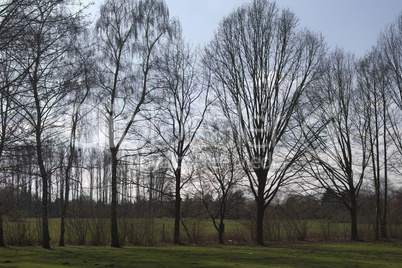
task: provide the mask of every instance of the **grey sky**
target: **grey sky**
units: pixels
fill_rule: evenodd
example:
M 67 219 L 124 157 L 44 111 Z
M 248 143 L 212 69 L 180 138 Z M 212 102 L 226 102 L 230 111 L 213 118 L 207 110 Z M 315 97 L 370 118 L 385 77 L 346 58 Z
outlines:
M 277 3 L 280 8 L 288 8 L 293 11 L 300 20 L 300 26 L 305 27 L 323 34 L 328 45 L 332 48 L 339 47 L 360 57 L 376 43 L 378 35 L 389 23 L 393 22 L 398 14 L 402 12 L 402 0 L 276 0 Z M 213 37 L 214 31 L 219 27 L 219 22 L 233 10 L 243 4 L 252 2 L 252 0 L 165 0 L 169 8 L 171 16 L 177 16 L 181 22 L 185 38 L 190 41 L 195 45 L 203 46 Z M 103 0 L 96 0 L 96 7 L 91 8 L 91 12 L 97 15 L 98 9 Z

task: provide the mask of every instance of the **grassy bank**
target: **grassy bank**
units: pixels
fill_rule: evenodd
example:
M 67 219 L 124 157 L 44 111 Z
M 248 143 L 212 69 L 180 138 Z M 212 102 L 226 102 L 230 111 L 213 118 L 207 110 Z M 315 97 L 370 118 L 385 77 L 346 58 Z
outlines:
M 180 246 L 160 247 L 124 247 L 120 249 L 105 247 L 56 247 L 52 250 L 47 250 L 37 247 L 13 247 L 0 249 L 0 267 L 66 267 L 70 266 L 79 267 L 265 267 L 269 266 L 282 267 L 400 267 L 402 260 L 402 243 L 314 243 L 312 244 L 273 245 L 265 247 L 234 246 L 212 247 L 184 247 Z

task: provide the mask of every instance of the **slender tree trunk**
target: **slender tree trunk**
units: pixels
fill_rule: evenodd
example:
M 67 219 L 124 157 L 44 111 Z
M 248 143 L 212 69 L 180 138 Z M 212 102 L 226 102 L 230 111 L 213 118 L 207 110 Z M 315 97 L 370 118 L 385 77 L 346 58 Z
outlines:
M 118 161 L 117 156 L 118 148 L 113 147 L 115 148 L 110 148 L 111 153 L 112 169 L 112 190 L 111 211 L 111 246 L 114 247 L 119 248 L 120 246 L 118 234 L 117 210 L 117 202 L 118 204 L 117 195 L 117 171 Z
M 375 228 L 375 240 L 379 240 L 380 238 L 380 230 L 381 212 L 380 195 L 376 189 L 376 211 Z
M 45 168 L 43 164 L 43 161 L 40 161 L 40 167 L 42 179 L 42 232 L 43 232 L 42 236 L 43 242 L 42 240 L 43 245 L 41 246 L 46 249 L 50 249 L 50 236 L 48 226 L 48 183 L 47 174 L 45 170 Z
M 2 204 L 0 201 L 0 247 L 5 247 L 4 235 L 3 226 L 3 219 L 2 208 Z
M 64 241 L 65 235 L 65 224 L 66 212 L 67 208 L 66 205 L 68 201 L 64 199 L 62 205 L 62 209 L 60 219 L 60 233 L 59 246 L 65 246 L 65 239 Z M 67 187 L 68 184 L 66 180 L 66 183 L 65 181 L 66 187 Z M 66 188 L 66 192 L 65 194 L 67 194 L 67 190 Z
M 380 232 L 381 238 L 385 238 L 386 239 L 388 238 L 387 233 L 387 227 L 386 220 L 387 222 L 386 211 L 387 210 L 385 206 L 384 204 L 384 206 L 382 216 L 380 224 Z M 385 200 L 384 203 L 385 204 Z
M 69 199 L 69 191 L 70 189 L 69 184 L 69 180 L 71 167 L 67 167 L 65 179 L 65 192 L 64 201 L 62 206 L 61 219 L 61 228 L 60 235 L 59 246 L 65 246 L 65 220 L 67 212 Z
M 379 240 L 380 238 L 380 232 L 381 212 L 381 202 L 380 183 L 379 172 L 379 168 L 377 165 L 377 170 L 374 170 L 375 175 L 374 176 L 375 187 L 376 207 L 375 226 L 375 240 Z
M 74 122 L 73 126 L 72 135 L 69 148 L 69 154 L 65 177 L 65 193 L 64 200 L 62 208 L 61 217 L 61 230 L 60 235 L 59 246 L 64 246 L 65 244 L 65 220 L 67 213 L 69 198 L 69 194 L 70 188 L 69 184 L 70 180 L 70 176 L 72 169 L 74 159 L 75 147 L 75 135 L 76 123 Z
M 90 170 L 90 197 L 91 205 L 93 200 L 94 200 L 93 196 L 94 180 L 94 168 L 91 163 Z
M 45 167 L 43 158 L 42 153 L 42 145 L 40 135 L 41 130 L 37 128 L 36 132 L 37 152 L 38 162 L 40 173 L 42 180 L 42 238 L 43 248 L 48 249 L 50 249 L 50 236 L 48 226 L 48 175 Z M 42 121 L 38 120 L 40 124 L 40 122 Z
M 174 236 L 174 243 L 177 244 L 181 244 L 180 237 L 180 228 L 181 208 L 181 163 L 182 161 L 179 157 L 178 166 L 178 167 L 175 172 L 175 200 L 175 215 Z
M 380 224 L 380 232 L 381 238 L 388 238 L 387 233 L 387 217 L 388 195 L 388 177 L 387 146 L 387 116 L 386 107 L 383 107 L 383 116 L 384 120 L 383 129 L 384 134 L 383 132 L 384 160 L 384 184 L 383 203 L 382 216 Z M 385 95 L 383 92 L 383 101 L 384 105 L 386 102 Z
M 42 238 L 43 248 L 50 249 L 50 238 L 48 226 L 48 173 L 45 168 L 43 156 L 42 133 L 44 129 L 43 126 L 42 109 L 38 91 L 38 83 L 39 79 L 38 77 L 40 61 L 39 56 L 35 60 L 35 68 L 33 74 L 32 85 L 32 89 L 34 97 L 36 114 L 36 121 L 34 125 L 36 144 L 36 152 L 37 158 L 40 174 L 42 181 Z
M 381 177 L 380 168 L 381 170 L 380 163 L 380 150 L 379 152 L 380 147 L 379 142 L 380 136 L 379 131 L 380 129 L 377 116 L 378 113 L 377 108 L 377 104 L 373 107 L 375 108 L 374 113 L 375 111 L 375 152 L 376 170 L 378 171 L 374 171 L 377 175 L 375 176 L 376 180 L 376 240 L 378 240 L 380 235 L 380 231 L 381 215 L 382 211 L 381 204 Z M 377 103 L 377 98 L 374 98 L 375 103 Z

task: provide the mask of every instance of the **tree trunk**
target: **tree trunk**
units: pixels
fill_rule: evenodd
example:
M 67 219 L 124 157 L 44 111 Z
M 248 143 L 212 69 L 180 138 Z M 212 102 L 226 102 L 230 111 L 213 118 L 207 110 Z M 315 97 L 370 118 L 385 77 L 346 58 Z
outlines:
M 60 235 L 59 246 L 65 246 L 65 220 L 68 206 L 69 198 L 69 179 L 70 173 L 68 167 L 66 171 L 65 184 L 65 194 L 62 208 L 61 217 L 61 225 Z
M 384 197 L 383 204 L 382 213 L 380 221 L 380 237 L 386 239 L 388 238 L 387 233 L 387 179 L 385 176 L 384 189 L 384 194 L 383 199 Z
M 2 208 L 2 204 L 0 201 L 0 247 L 5 247 L 4 235 L 3 228 L 3 219 Z
M 111 212 L 111 246 L 114 247 L 119 248 L 120 246 L 118 234 L 117 210 L 117 167 L 118 163 L 117 156 L 118 149 L 116 148 L 110 148 L 111 153 L 112 169 L 112 191 Z
M 74 159 L 74 148 L 73 143 L 70 143 L 70 149 L 68 161 L 66 169 L 65 180 L 65 194 L 63 203 L 62 207 L 61 218 L 61 228 L 60 235 L 59 246 L 65 246 L 65 220 L 67 212 L 69 199 L 69 191 L 70 189 L 69 184 L 70 174 L 71 172 Z
M 265 203 L 263 198 L 261 198 L 257 200 L 257 210 L 256 229 L 256 241 L 257 245 L 264 246 L 265 246 L 264 239 L 263 223 L 264 223 Z
M 174 244 L 181 244 L 180 237 L 180 228 L 181 208 L 181 160 L 179 160 L 178 167 L 175 172 L 175 181 L 176 179 L 175 188 L 175 216 L 174 235 Z
M 380 238 L 380 231 L 381 213 L 381 205 L 380 194 L 378 189 L 376 189 L 376 211 L 375 228 L 375 240 L 379 240 Z
M 357 241 L 359 240 L 358 235 L 357 218 L 357 211 L 356 207 L 354 207 L 350 209 L 351 219 L 351 240 L 353 241 Z
M 37 158 L 40 174 L 42 181 L 42 238 L 43 248 L 50 249 L 50 237 L 48 227 L 48 173 L 45 168 L 43 156 L 42 135 L 43 128 L 42 115 L 42 110 L 40 100 L 38 94 L 38 83 L 39 79 L 37 77 L 39 62 L 38 58 L 34 61 L 36 62 L 35 71 L 33 75 L 33 84 L 32 84 L 34 96 L 36 112 L 37 119 L 35 123 L 35 128 L 36 150 Z
M 62 207 L 62 209 L 60 219 L 60 233 L 59 246 L 65 247 L 65 239 L 64 241 L 65 235 L 65 224 L 66 210 L 66 206 L 67 202 L 63 202 Z
M 40 137 L 40 130 L 37 130 L 37 154 L 40 173 L 42 180 L 42 238 L 43 248 L 48 249 L 50 249 L 50 238 L 48 226 L 48 175 L 46 170 L 44 164 L 42 153 L 42 149 Z
M 387 234 L 386 221 L 386 215 L 383 211 L 383 213 L 380 224 L 380 232 L 381 238 L 387 239 L 388 238 Z M 384 212 L 386 209 L 387 208 L 384 208 Z
M 384 160 L 384 184 L 383 203 L 382 216 L 380 224 L 380 232 L 381 238 L 388 238 L 387 233 L 387 217 L 388 195 L 388 161 L 387 156 L 388 158 L 387 149 L 387 123 L 386 125 L 387 112 L 385 107 L 383 107 L 383 113 L 384 123 L 383 128 L 384 134 L 383 132 L 384 154 L 383 156 Z M 385 95 L 383 92 L 383 102 L 386 103 Z
M 223 237 L 224 233 L 225 229 L 224 231 L 225 226 L 223 222 L 223 221 L 222 217 L 219 224 L 218 236 L 219 234 L 219 244 L 224 244 L 224 240 Z
M 45 174 L 43 175 L 42 176 L 42 227 L 43 237 L 42 235 L 43 243 L 43 248 L 48 249 L 50 249 L 50 236 L 48 226 L 48 182 L 46 174 Z

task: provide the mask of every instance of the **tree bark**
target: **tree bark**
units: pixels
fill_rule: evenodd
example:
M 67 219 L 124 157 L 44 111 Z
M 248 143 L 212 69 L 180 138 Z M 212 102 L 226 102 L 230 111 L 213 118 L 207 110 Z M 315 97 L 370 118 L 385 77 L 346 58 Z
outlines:
M 71 166 L 70 169 L 67 167 L 65 179 L 65 194 L 62 209 L 61 216 L 60 221 L 61 219 L 61 223 L 60 228 L 61 226 L 60 235 L 59 246 L 65 246 L 65 220 L 67 212 L 68 205 L 69 199 L 69 179 Z
M 263 229 L 264 221 L 265 207 L 265 203 L 263 198 L 261 198 L 257 200 L 257 210 L 256 229 L 256 239 L 257 245 L 261 246 L 265 246 L 264 239 L 264 233 Z
M 180 237 L 180 228 L 181 208 L 181 165 L 182 161 L 180 156 L 178 162 L 178 167 L 175 172 L 175 215 L 174 236 L 174 244 L 181 244 Z
M 0 201 L 0 247 L 5 247 L 4 235 L 3 226 L 3 219 L 2 208 L 2 204 Z
M 112 190 L 111 211 L 111 246 L 113 247 L 120 248 L 118 233 L 117 211 L 117 202 L 118 204 L 117 195 L 117 171 L 118 161 L 117 156 L 118 148 L 114 147 L 110 148 L 111 153 L 112 169 Z
M 224 237 L 223 239 L 225 224 L 224 226 L 223 219 L 222 217 L 220 220 L 218 233 L 219 237 L 219 244 L 222 244 L 223 246 L 224 242 Z
M 387 126 L 387 110 L 385 105 L 387 102 L 385 95 L 385 92 L 382 92 L 382 98 L 384 105 L 382 108 L 383 110 L 383 121 L 384 119 L 383 128 L 383 146 L 384 150 L 383 154 L 384 164 L 384 184 L 383 203 L 382 216 L 380 224 L 380 232 L 381 238 L 388 238 L 387 233 L 387 217 L 388 195 L 388 156 L 387 152 L 388 148 L 387 143 L 387 135 L 388 131 Z
M 42 246 L 46 249 L 50 249 L 50 236 L 48 226 L 48 175 L 45 167 L 42 153 L 43 151 L 41 137 L 41 119 L 38 114 L 38 120 L 36 132 L 36 148 L 37 152 L 38 162 L 40 173 L 42 180 L 42 241 Z M 37 107 L 39 111 L 39 101 L 36 97 Z
M 47 176 L 41 155 L 40 154 L 40 159 L 39 164 L 41 173 L 42 181 L 42 241 L 42 247 L 46 249 L 50 249 L 50 236 L 48 226 L 48 181 Z
M 357 218 L 357 210 L 356 208 L 352 208 L 350 209 L 351 219 L 351 240 L 353 241 L 357 241 L 359 240 L 358 235 Z
M 380 228 L 381 214 L 380 197 L 378 193 L 376 193 L 376 206 L 375 229 L 375 240 L 379 240 L 380 238 Z

